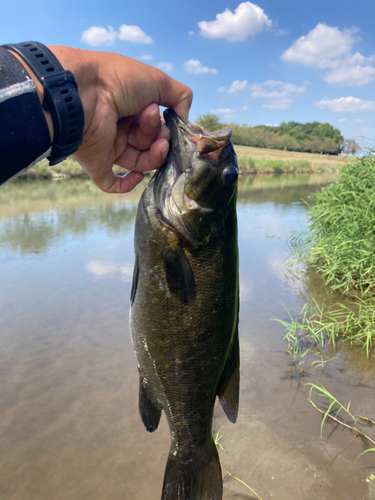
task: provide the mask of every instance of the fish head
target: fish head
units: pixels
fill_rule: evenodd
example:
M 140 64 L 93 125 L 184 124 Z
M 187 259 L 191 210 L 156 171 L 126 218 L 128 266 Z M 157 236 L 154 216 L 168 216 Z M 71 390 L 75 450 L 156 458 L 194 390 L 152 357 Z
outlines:
M 195 247 L 206 244 L 213 238 L 219 236 L 223 231 L 227 214 L 235 208 L 237 188 L 238 170 L 237 158 L 231 140 L 232 131 L 227 127 L 215 132 L 209 132 L 199 125 L 191 123 L 185 123 L 171 108 L 164 111 L 164 118 L 171 134 L 170 149 L 166 162 L 155 174 L 153 185 L 155 199 L 163 219 L 183 238 Z

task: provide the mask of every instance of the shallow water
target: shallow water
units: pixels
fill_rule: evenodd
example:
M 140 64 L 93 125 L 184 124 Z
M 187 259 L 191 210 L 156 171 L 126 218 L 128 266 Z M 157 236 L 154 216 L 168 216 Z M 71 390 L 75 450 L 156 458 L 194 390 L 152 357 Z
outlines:
M 156 433 L 147 434 L 138 415 L 138 373 L 129 335 L 128 318 L 133 259 L 133 230 L 135 214 L 141 188 L 125 196 L 110 196 L 100 192 L 87 181 L 66 181 L 57 183 L 9 184 L 0 189 L 0 497 L 4 500 L 124 500 L 154 500 L 160 498 L 164 469 L 169 447 L 169 434 L 164 417 Z M 306 223 L 306 206 L 300 201 L 333 179 L 316 175 L 248 178 L 241 181 L 238 205 L 241 293 L 240 329 L 241 345 L 241 394 L 239 419 L 235 426 L 227 422 L 219 406 L 215 412 L 215 427 L 223 436 L 221 442 L 227 452 L 220 451 L 222 465 L 250 486 L 264 499 L 291 500 L 330 499 L 375 500 L 375 481 L 365 480 L 375 469 L 375 454 L 369 453 L 354 461 L 364 449 L 362 442 L 349 432 L 326 423 L 320 438 L 321 415 L 308 402 L 309 388 L 303 384 L 318 380 L 344 404 L 350 402 L 354 413 L 375 417 L 375 363 L 366 361 L 364 350 L 341 344 L 326 368 L 309 369 L 303 378 L 299 376 L 285 351 L 284 329 L 271 318 L 287 318 L 282 303 L 295 312 L 299 311 L 308 296 L 313 295 L 320 303 L 332 301 L 317 278 L 294 269 L 290 274 L 285 269 L 288 233 Z M 224 480 L 224 499 L 257 498 L 252 491 L 227 476 Z

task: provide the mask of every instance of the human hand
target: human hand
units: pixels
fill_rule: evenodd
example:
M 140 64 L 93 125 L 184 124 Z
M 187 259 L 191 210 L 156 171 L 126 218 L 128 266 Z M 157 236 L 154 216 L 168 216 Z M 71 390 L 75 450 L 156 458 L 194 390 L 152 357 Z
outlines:
M 76 79 L 85 114 L 85 121 L 82 144 L 75 156 L 83 168 L 99 188 L 108 193 L 125 193 L 134 188 L 143 178 L 143 172 L 160 167 L 165 161 L 168 151 L 169 131 L 160 118 L 159 105 L 173 108 L 180 117 L 187 121 L 192 99 L 192 91 L 185 85 L 176 81 L 158 69 L 122 55 L 108 52 L 87 51 L 63 46 L 49 46 L 65 69 L 71 71 Z M 131 171 L 124 176 L 118 176 L 112 170 L 114 163 Z

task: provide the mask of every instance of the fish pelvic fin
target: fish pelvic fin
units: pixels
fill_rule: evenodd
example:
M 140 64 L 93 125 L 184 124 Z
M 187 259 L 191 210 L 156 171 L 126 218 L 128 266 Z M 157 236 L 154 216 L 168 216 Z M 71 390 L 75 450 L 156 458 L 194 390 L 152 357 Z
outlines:
M 217 393 L 219 397 L 221 405 L 228 419 L 233 423 L 235 423 L 237 419 L 239 402 L 239 384 L 240 374 L 239 367 L 240 363 L 239 348 L 239 342 L 238 331 L 237 331 L 233 342 L 231 351 L 228 357 L 219 383 Z
M 154 432 L 158 427 L 161 415 L 161 408 L 153 401 L 148 392 L 146 388 L 146 383 L 144 379 L 140 373 L 139 396 L 139 412 L 143 423 L 145 427 L 148 432 Z
M 222 481 L 221 468 L 217 449 L 213 440 L 210 441 L 204 461 L 191 459 L 187 461 L 177 455 L 175 456 L 170 452 L 166 467 L 164 479 L 163 490 L 161 500 L 222 500 Z

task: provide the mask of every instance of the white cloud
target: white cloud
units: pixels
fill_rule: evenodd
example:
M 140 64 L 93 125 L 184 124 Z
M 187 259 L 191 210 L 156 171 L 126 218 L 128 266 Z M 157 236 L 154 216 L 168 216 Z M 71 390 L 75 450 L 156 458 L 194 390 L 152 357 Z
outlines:
M 249 109 L 248 106 L 244 105 L 246 106 L 243 106 L 242 111 L 245 111 Z
M 375 61 L 375 56 L 365 57 L 361 54 L 357 52 L 353 54 L 352 52 L 354 44 L 360 40 L 358 34 L 359 30 L 355 27 L 341 31 L 336 27 L 330 27 L 323 23 L 320 23 L 306 35 L 301 37 L 292 44 L 292 46 L 281 55 L 281 59 L 287 62 L 301 64 L 312 67 L 323 69 L 332 69 L 325 76 L 325 81 L 329 84 L 356 86 L 361 86 L 366 85 L 375 79 L 375 67 L 371 66 Z
M 193 31 L 189 31 L 188 35 L 191 36 L 195 35 L 195 32 Z
M 234 114 L 235 112 L 236 111 L 230 108 L 218 108 L 214 110 L 209 111 L 211 112 L 209 113 L 218 114 Z
M 367 101 L 351 96 L 346 97 L 342 97 L 338 99 L 327 100 L 323 99 L 313 104 L 320 109 L 329 109 L 334 112 L 338 113 L 347 112 L 375 111 L 375 101 Z
M 149 44 L 153 42 L 152 38 L 144 33 L 142 29 L 137 26 L 132 26 L 123 24 L 117 33 L 113 27 L 109 26 L 108 29 L 101 27 L 94 26 L 83 32 L 81 39 L 87 44 L 95 46 L 112 45 L 116 39 L 133 43 Z
M 278 29 L 277 29 L 275 33 L 277 37 L 278 36 L 282 36 L 290 34 L 288 33 L 290 32 L 284 29 L 280 28 Z
M 248 83 L 246 80 L 241 82 L 242 81 L 237 80 L 232 83 L 228 89 L 225 87 L 220 87 L 216 90 L 221 93 L 227 92 L 232 94 L 237 93 L 244 90 L 247 87 Z
M 207 38 L 224 38 L 230 42 L 243 41 L 249 36 L 254 36 L 262 31 L 272 27 L 272 22 L 265 13 L 264 10 L 257 5 L 248 1 L 239 4 L 234 13 L 228 9 L 223 12 L 216 15 L 216 20 L 207 22 L 207 21 L 198 22 L 201 35 Z
M 280 109 L 280 110 L 289 108 L 292 103 L 298 95 L 302 94 L 305 90 L 305 86 L 298 86 L 288 83 L 284 83 L 281 81 L 268 80 L 259 84 L 254 84 L 251 86 L 252 94 L 252 98 L 260 98 L 264 100 L 263 107 L 267 109 Z
M 140 56 L 140 59 L 145 61 L 149 61 L 153 59 L 154 58 L 153 55 L 149 54 L 145 54 L 145 55 Z
M 358 64 L 353 64 L 349 61 L 343 61 L 341 65 L 335 68 L 325 76 L 324 80 L 329 84 L 334 84 L 354 86 L 362 86 L 366 85 L 375 79 L 375 67 L 367 65 L 366 66 L 362 66 Z
M 185 70 L 189 73 L 197 74 L 201 74 L 208 73 L 215 74 L 219 71 L 217 69 L 206 67 L 202 65 L 199 60 L 195 60 L 191 59 L 190 60 L 184 63 Z
M 173 64 L 168 62 L 161 62 L 157 64 L 157 66 L 158 68 L 165 72 L 171 72 L 173 69 Z
M 235 80 L 228 89 L 227 92 L 230 93 L 237 93 L 243 91 L 247 86 L 247 82 L 246 80 L 241 82 L 242 81 Z
M 281 59 L 288 62 L 297 63 L 322 68 L 332 67 L 338 58 L 348 55 L 351 51 L 354 44 L 357 40 L 357 36 L 358 30 L 355 28 L 345 29 L 341 31 L 336 27 L 330 27 L 323 23 L 320 23 L 305 36 L 300 37 L 290 48 L 281 55 Z
M 117 38 L 117 34 L 114 30 L 113 27 L 109 26 L 108 29 L 102 27 L 92 26 L 87 31 L 83 31 L 82 35 L 81 40 L 86 43 L 93 46 L 105 46 L 112 45 Z
M 151 37 L 145 34 L 143 30 L 139 27 L 135 25 L 130 25 L 122 24 L 119 29 L 118 38 L 123 41 L 127 41 L 133 43 L 151 44 L 153 41 Z

